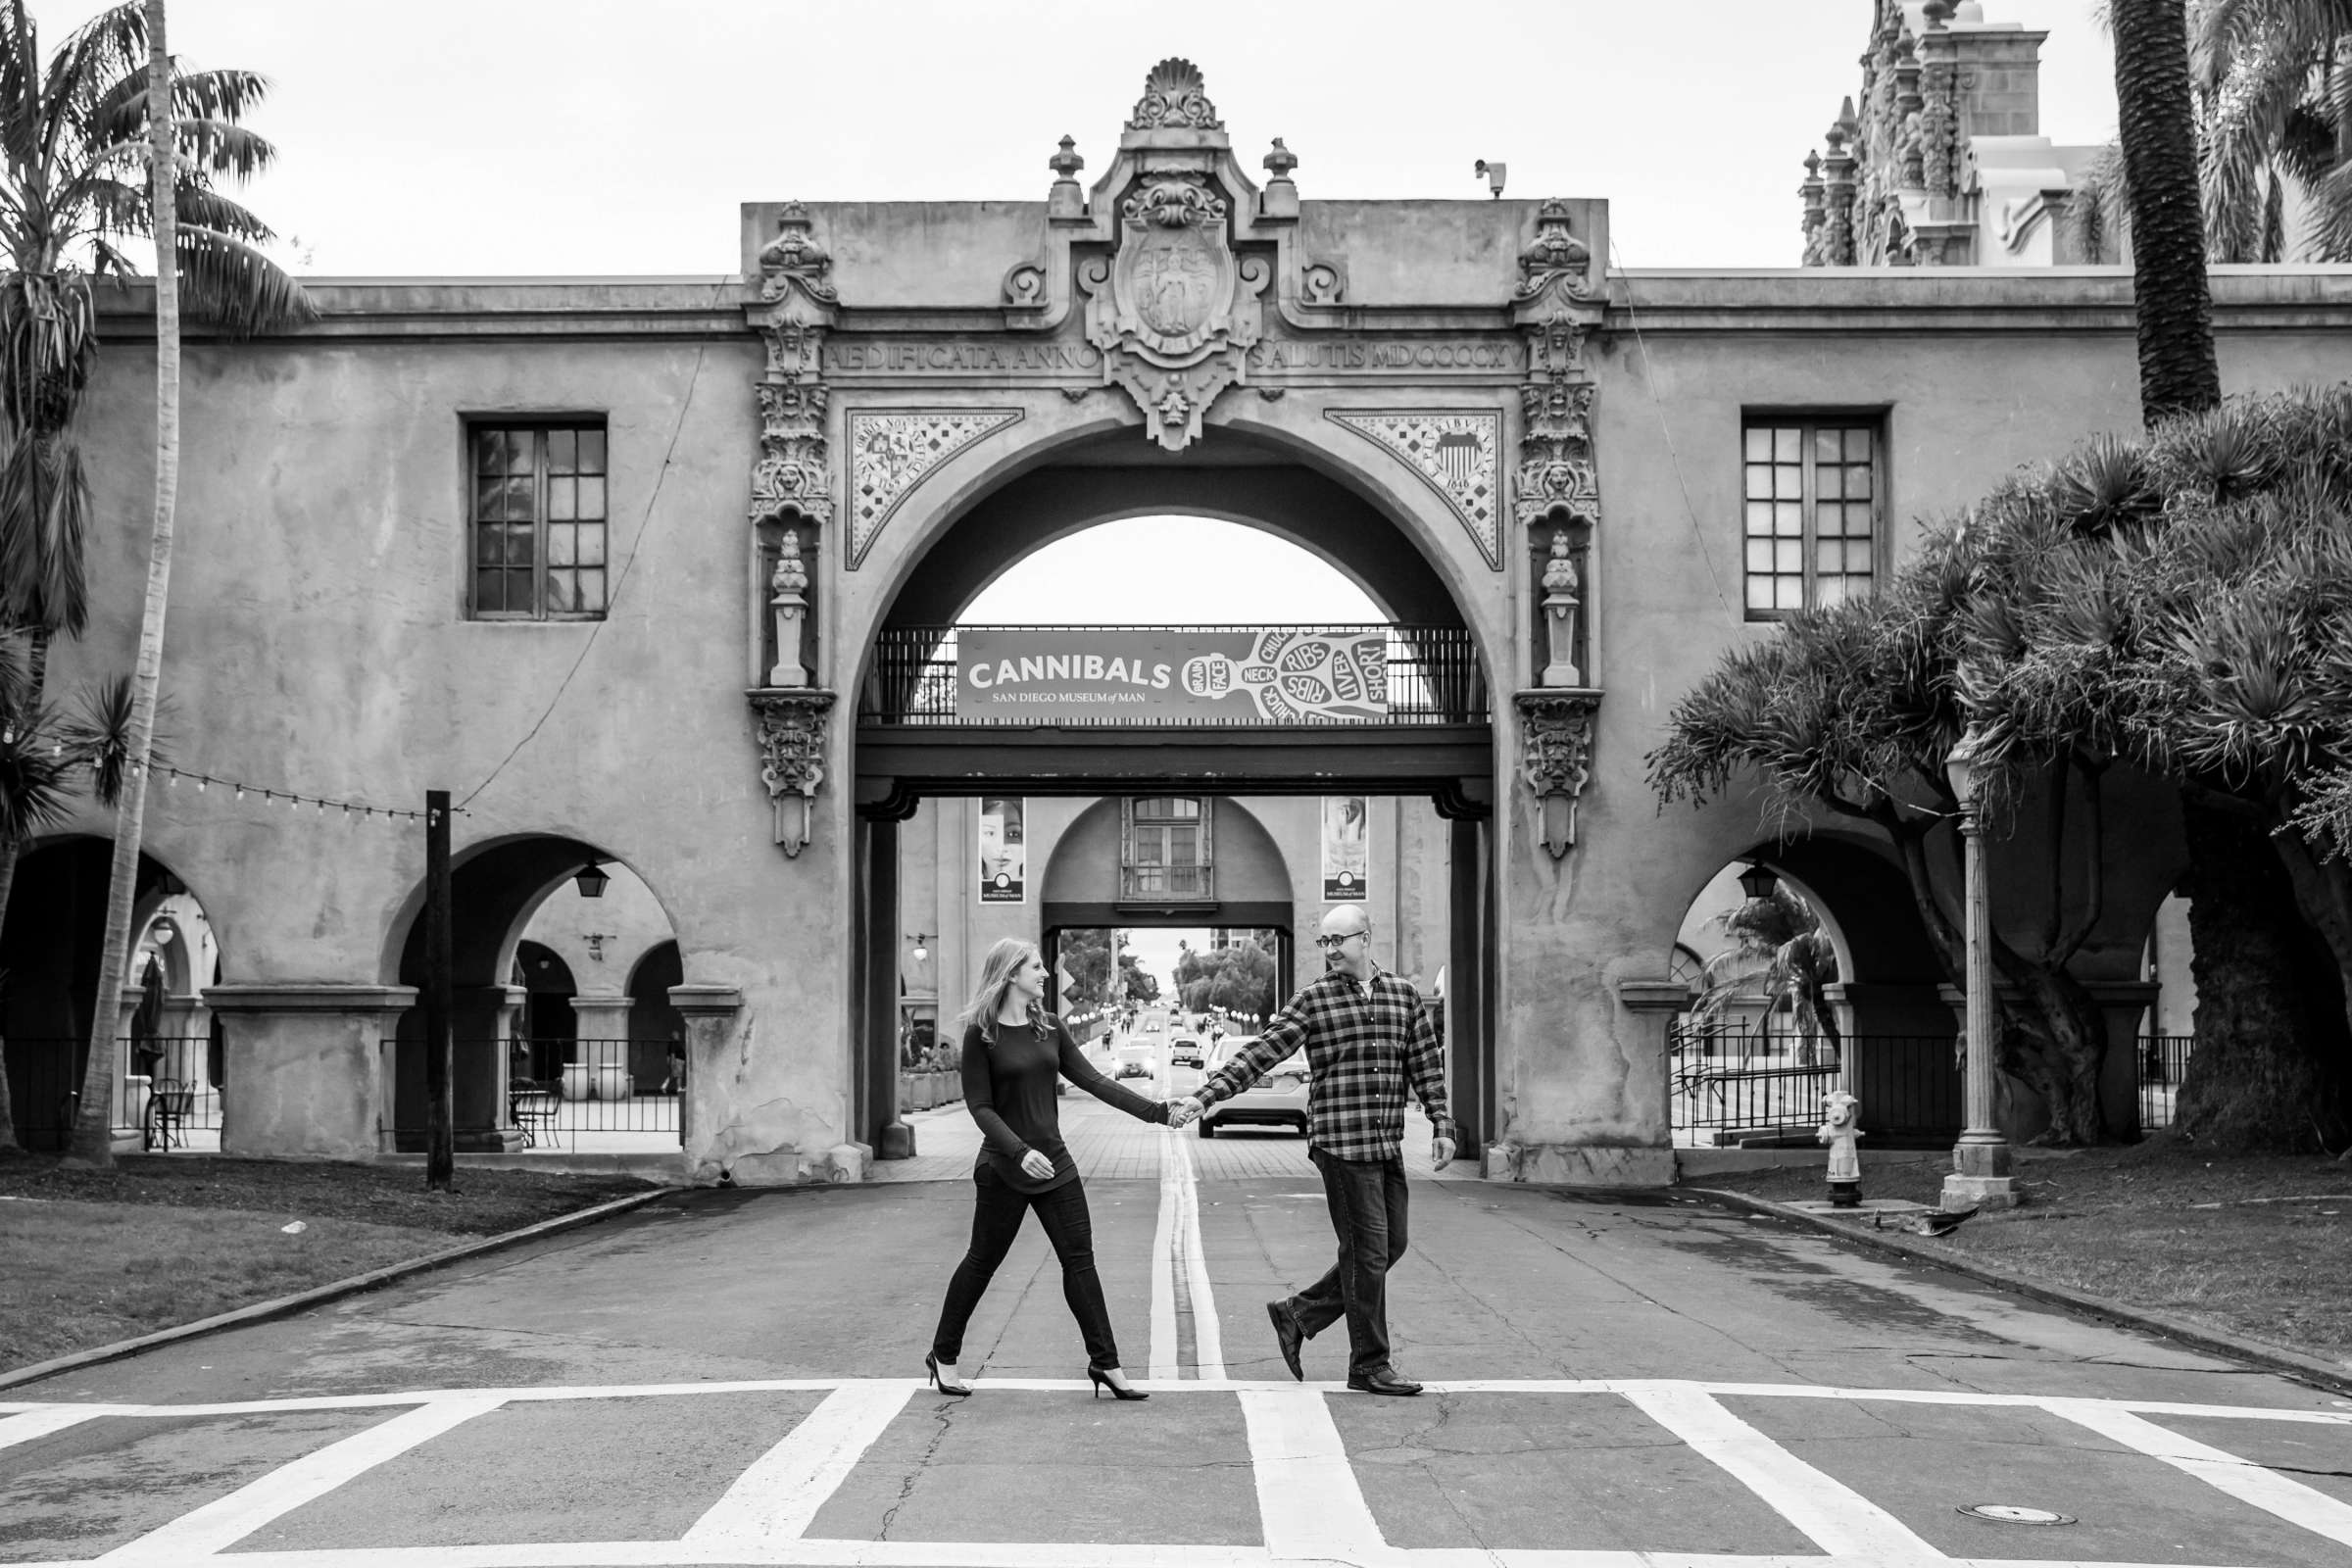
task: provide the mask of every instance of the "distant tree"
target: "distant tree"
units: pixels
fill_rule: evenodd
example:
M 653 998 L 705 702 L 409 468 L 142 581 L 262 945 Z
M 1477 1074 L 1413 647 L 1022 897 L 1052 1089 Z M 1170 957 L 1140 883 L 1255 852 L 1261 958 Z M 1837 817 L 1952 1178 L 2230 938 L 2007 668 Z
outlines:
M 1691 1009 L 1693 1021 L 1709 1025 L 1740 1001 L 1761 999 L 1768 1014 L 1786 1005 L 1798 1036 L 1800 1063 L 1835 1062 L 1842 1050 L 1842 1036 L 1825 988 L 1839 979 L 1835 948 L 1808 903 L 1784 884 L 1763 899 L 1749 899 L 1710 918 L 1710 924 L 1733 939 L 1734 945 L 1708 962 L 1702 976 L 1704 988 Z
M 1173 978 L 1183 1004 L 1189 1011 L 1201 1012 L 1216 1008 L 1262 1015 L 1273 1011 L 1277 974 L 1276 959 L 1253 940 L 1246 939 L 1202 953 L 1186 950 L 1177 964 Z

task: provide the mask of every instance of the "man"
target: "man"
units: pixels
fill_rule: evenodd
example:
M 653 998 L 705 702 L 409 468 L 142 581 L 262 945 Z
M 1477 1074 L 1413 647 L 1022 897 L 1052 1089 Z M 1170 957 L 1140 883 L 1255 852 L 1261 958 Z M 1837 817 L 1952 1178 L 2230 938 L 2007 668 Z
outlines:
M 1171 1125 L 1182 1127 L 1214 1102 L 1240 1093 L 1297 1051 L 1304 1050 L 1310 1070 L 1309 1155 L 1320 1171 L 1339 1246 L 1335 1267 L 1303 1292 L 1266 1304 L 1284 1361 L 1296 1379 L 1304 1380 L 1299 1354 L 1303 1341 L 1345 1316 L 1351 1345 L 1348 1388 L 1375 1395 L 1414 1396 L 1423 1386 L 1397 1376 L 1391 1362 L 1385 1308 L 1385 1278 L 1407 1246 L 1407 1194 L 1400 1154 L 1405 1083 L 1409 1079 L 1434 1126 L 1433 1164 L 1441 1169 L 1452 1160 L 1455 1146 L 1444 1080 L 1442 1050 L 1412 984 L 1378 967 L 1369 954 L 1369 922 L 1361 906 L 1343 903 L 1326 914 L 1316 944 L 1326 954 L 1327 972 L 1296 995 L 1254 1041 L 1204 1080 L 1192 1096 L 1171 1102 Z

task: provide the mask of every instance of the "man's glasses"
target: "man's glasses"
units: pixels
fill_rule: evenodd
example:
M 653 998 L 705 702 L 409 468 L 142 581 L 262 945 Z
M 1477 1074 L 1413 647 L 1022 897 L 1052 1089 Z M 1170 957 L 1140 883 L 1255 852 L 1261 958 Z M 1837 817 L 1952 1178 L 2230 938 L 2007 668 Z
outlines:
M 1331 935 L 1319 936 L 1313 940 L 1315 946 L 1326 951 L 1337 951 L 1349 941 L 1357 937 L 1368 936 L 1368 931 L 1356 931 Z

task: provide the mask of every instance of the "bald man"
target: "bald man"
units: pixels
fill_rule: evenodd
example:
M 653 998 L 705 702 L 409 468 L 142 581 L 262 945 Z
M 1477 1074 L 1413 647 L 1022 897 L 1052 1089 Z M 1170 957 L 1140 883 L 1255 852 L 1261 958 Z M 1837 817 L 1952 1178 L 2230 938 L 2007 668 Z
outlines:
M 1453 1124 L 1448 1112 L 1441 1047 L 1414 987 L 1371 959 L 1368 917 L 1361 906 L 1345 903 L 1325 915 L 1316 944 L 1326 956 L 1327 972 L 1293 997 L 1258 1037 L 1203 1081 L 1194 1095 L 1171 1102 L 1171 1124 L 1182 1127 L 1214 1102 L 1241 1093 L 1289 1056 L 1303 1050 L 1309 1066 L 1309 1155 L 1320 1171 L 1339 1249 L 1334 1267 L 1303 1292 L 1266 1304 L 1280 1351 L 1294 1377 L 1302 1381 L 1303 1341 L 1345 1317 L 1350 1342 L 1348 1389 L 1383 1396 L 1417 1396 L 1422 1386 L 1398 1376 L 1392 1363 L 1385 1311 L 1385 1278 L 1407 1246 L 1407 1193 L 1400 1153 L 1405 1088 L 1409 1080 L 1434 1127 L 1433 1163 L 1441 1169 L 1454 1157 Z

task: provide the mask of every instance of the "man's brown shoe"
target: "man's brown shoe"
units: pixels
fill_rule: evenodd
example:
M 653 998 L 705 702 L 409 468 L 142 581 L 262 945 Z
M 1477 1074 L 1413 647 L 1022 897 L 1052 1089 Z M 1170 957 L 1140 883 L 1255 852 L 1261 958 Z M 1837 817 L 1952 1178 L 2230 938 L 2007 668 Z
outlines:
M 1390 1368 L 1383 1368 L 1368 1374 L 1349 1376 L 1346 1386 L 1351 1391 L 1379 1395 L 1400 1396 L 1417 1396 L 1423 1392 L 1423 1385 L 1399 1377 Z
M 1266 1308 L 1273 1327 L 1280 1352 L 1287 1367 L 1296 1380 L 1303 1381 L 1301 1350 L 1305 1335 L 1295 1314 L 1283 1300 L 1266 1302 Z

